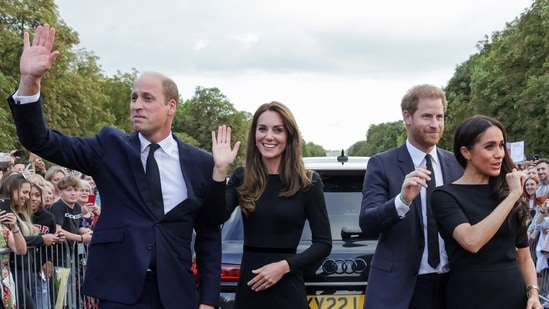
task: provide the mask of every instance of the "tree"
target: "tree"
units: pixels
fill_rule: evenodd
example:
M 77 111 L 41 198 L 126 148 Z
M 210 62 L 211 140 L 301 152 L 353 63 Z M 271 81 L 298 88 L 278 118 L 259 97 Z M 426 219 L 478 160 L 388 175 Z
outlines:
M 245 151 L 247 144 L 247 139 L 248 131 L 251 119 L 251 114 L 247 112 L 237 111 L 229 100 L 222 94 L 218 88 L 212 88 L 196 87 L 194 96 L 182 104 L 178 110 L 173 126 L 175 131 L 193 137 L 196 142 L 195 146 L 211 151 L 211 131 L 217 131 L 219 125 L 226 124 L 230 126 L 232 130 L 232 141 L 241 141 L 241 146 L 233 167 L 244 164 L 245 160 Z
M 406 131 L 402 121 L 398 121 L 394 122 L 390 122 L 376 125 L 371 125 L 368 129 L 366 136 L 366 141 L 360 141 L 351 146 L 348 152 L 349 155 L 362 156 L 371 156 L 402 144 L 405 140 L 406 136 Z
M 546 73 L 549 62 L 549 35 L 545 30 L 549 24 L 549 0 L 538 0 L 533 2 L 532 7 L 521 14 L 519 18 L 507 24 L 504 30 L 495 32 L 478 45 L 479 52 L 473 55 L 459 67 L 446 88 L 449 105 L 447 116 L 446 130 L 453 133 L 458 124 L 467 117 L 476 114 L 483 114 L 497 118 L 505 125 L 510 142 L 523 140 L 525 144 L 525 153 L 538 153 L 543 157 L 549 155 L 549 142 L 547 128 L 549 124 L 549 98 L 546 90 L 549 83 L 549 77 Z M 448 146 L 451 139 L 446 133 L 443 143 Z
M 301 140 L 303 157 L 309 157 L 326 156 L 326 153 L 323 147 L 319 145 L 317 145 L 311 142 L 306 143 L 303 139 Z

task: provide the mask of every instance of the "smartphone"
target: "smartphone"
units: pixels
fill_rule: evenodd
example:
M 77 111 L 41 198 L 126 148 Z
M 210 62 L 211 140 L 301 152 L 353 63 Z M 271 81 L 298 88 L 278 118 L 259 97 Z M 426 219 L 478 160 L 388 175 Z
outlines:
M 25 150 L 16 150 L 13 154 L 14 157 L 21 157 L 25 155 Z
M 95 204 L 96 196 L 95 194 L 89 194 L 88 197 L 88 201 L 86 202 L 93 204 Z
M 10 204 L 10 199 L 8 198 L 4 198 L 0 199 L 0 211 L 5 211 L 6 213 L 10 213 L 12 212 Z

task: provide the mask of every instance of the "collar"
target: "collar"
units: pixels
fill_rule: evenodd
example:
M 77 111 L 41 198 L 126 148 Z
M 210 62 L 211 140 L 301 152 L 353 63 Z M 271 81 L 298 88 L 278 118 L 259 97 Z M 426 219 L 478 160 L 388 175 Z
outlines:
M 406 146 L 414 164 L 415 168 L 426 165 L 425 164 L 425 159 L 426 153 L 425 153 L 414 146 L 407 140 L 406 141 Z M 437 151 L 437 147 L 435 145 L 429 154 L 432 156 L 433 163 L 436 165 L 439 165 L 439 163 Z
M 162 140 L 158 143 L 163 151 L 168 154 L 172 152 L 172 149 L 177 148 L 177 144 L 171 133 L 171 132 L 170 133 L 166 138 Z M 140 143 L 141 150 L 140 148 L 141 153 L 143 153 L 147 150 L 148 152 L 148 146 L 152 143 L 149 141 L 140 134 L 142 133 L 138 133 L 138 136 Z

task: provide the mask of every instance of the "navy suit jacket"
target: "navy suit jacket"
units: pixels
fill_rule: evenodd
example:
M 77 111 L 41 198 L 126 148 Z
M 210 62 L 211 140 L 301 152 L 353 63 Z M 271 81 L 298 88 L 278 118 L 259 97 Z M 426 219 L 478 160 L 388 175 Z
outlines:
M 410 211 L 401 219 L 396 212 L 394 200 L 401 190 L 405 175 L 416 169 L 405 144 L 401 146 L 373 156 L 369 159 L 364 181 L 362 202 L 359 223 L 363 232 L 372 237 L 379 236 L 377 247 L 371 265 L 366 292 L 365 308 L 378 308 L 407 309 L 413 293 L 425 245 L 420 194 L 415 198 L 410 206 Z M 444 183 L 451 183 L 462 175 L 463 170 L 451 152 L 436 148 L 441 167 Z
M 93 177 L 102 198 L 102 212 L 95 228 L 90 245 L 84 283 L 84 294 L 107 300 L 130 304 L 135 303 L 142 294 L 145 276 L 151 259 L 152 250 L 156 249 L 158 283 L 163 305 L 167 308 L 195 308 L 197 303 L 197 289 L 191 268 L 192 256 L 191 244 L 193 229 L 196 233 L 195 249 L 199 272 L 199 302 L 217 306 L 220 292 L 220 273 L 221 251 L 219 218 L 224 219 L 225 203 L 225 182 L 215 182 L 212 178 L 214 162 L 212 155 L 177 139 L 181 168 L 187 187 L 189 197 L 161 218 L 156 218 L 140 154 L 140 143 L 137 132 L 129 135 L 110 127 L 104 127 L 93 137 L 72 137 L 48 128 L 43 117 L 41 99 L 38 103 L 18 104 L 10 96 L 9 101 L 20 141 L 27 149 L 52 162 L 81 172 Z

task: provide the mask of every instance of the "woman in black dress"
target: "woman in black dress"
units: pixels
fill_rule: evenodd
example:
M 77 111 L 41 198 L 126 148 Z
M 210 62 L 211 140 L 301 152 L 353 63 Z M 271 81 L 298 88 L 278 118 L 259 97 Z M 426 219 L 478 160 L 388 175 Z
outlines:
M 271 102 L 260 106 L 253 117 L 248 139 L 246 165 L 235 170 L 227 185 L 227 205 L 229 214 L 239 205 L 243 215 L 244 237 L 244 247 L 239 280 L 236 292 L 235 307 L 239 309 L 246 308 L 286 308 L 298 308 L 307 309 L 306 291 L 301 272 L 305 266 L 315 263 L 328 255 L 331 249 L 331 231 L 324 198 L 321 180 L 317 174 L 305 169 L 302 159 L 300 136 L 295 119 L 287 107 L 279 102 Z M 306 220 L 308 219 L 312 234 L 312 245 L 301 253 L 295 253 Z
M 499 121 L 486 116 L 478 115 L 467 119 L 457 128 L 454 139 L 454 153 L 458 161 L 464 168 L 464 175 L 453 183 L 436 188 L 431 197 L 431 203 L 440 233 L 444 239 L 450 262 L 450 272 L 447 290 L 447 308 L 496 308 L 501 309 L 542 308 L 538 296 L 539 289 L 535 269 L 528 245 L 526 223 L 529 217 L 527 206 L 521 202 L 522 186 L 526 178 L 525 174 L 517 169 L 506 148 L 506 131 Z

